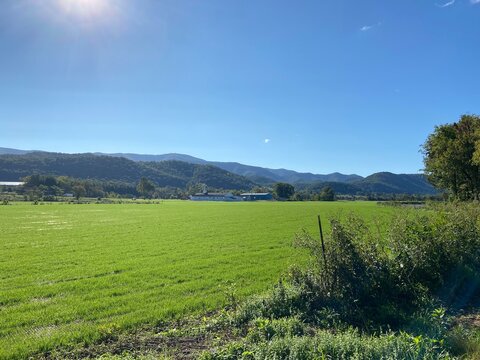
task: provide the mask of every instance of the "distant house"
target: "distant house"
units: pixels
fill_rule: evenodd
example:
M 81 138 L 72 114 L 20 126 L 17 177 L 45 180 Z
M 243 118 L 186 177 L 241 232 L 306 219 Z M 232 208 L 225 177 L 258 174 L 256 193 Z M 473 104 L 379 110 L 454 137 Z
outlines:
M 223 194 L 225 193 L 212 193 L 204 192 L 202 193 L 197 193 L 194 195 L 190 196 L 190 200 L 195 201 L 230 201 L 228 202 L 235 201 L 242 201 L 242 198 L 229 193 Z
M 24 185 L 24 182 L 12 182 L 4 181 L 0 181 L 0 186 L 19 186 Z
M 239 196 L 241 196 L 242 200 L 247 201 L 269 200 L 273 200 L 273 197 L 271 193 L 243 193 Z

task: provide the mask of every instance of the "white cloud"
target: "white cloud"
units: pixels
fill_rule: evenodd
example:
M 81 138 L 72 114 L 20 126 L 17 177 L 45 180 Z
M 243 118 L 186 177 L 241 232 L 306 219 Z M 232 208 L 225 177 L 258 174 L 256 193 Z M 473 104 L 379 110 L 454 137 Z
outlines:
M 451 6 L 455 4 L 456 0 L 453 0 L 449 1 L 443 4 L 436 4 L 437 6 L 441 8 L 445 8 Z M 477 1 L 480 1 L 480 0 L 475 0 Z M 472 0 L 472 1 L 476 1 L 474 0 Z
M 372 29 L 381 25 L 382 23 L 380 22 L 375 24 L 369 25 L 365 25 L 360 28 L 360 32 L 361 31 L 363 32 L 368 31 Z M 480 1 L 480 0 L 477 0 L 479 1 Z
M 267 144 L 271 141 L 269 138 L 265 138 L 267 139 L 264 139 L 264 143 Z
M 480 0 L 470 0 L 470 3 L 473 4 L 479 4 L 480 2 Z

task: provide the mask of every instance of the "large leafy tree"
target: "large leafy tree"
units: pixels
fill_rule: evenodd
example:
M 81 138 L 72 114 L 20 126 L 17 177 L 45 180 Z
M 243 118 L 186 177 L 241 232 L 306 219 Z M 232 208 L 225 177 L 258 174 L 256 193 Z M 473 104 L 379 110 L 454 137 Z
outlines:
M 335 193 L 332 187 L 330 186 L 325 186 L 319 194 L 318 196 L 318 200 L 323 201 L 334 201 L 335 199 Z
M 155 186 L 150 180 L 145 177 L 142 177 L 138 185 L 137 186 L 137 190 L 144 198 L 151 197 L 153 193 L 155 190 Z
M 479 199 L 480 189 L 480 117 L 473 115 L 463 115 L 458 122 L 452 124 L 448 124 L 437 126 L 432 134 L 430 134 L 423 146 L 424 157 L 425 173 L 430 182 L 438 188 L 448 191 L 456 198 L 464 200 L 471 199 Z
M 84 197 L 86 194 L 86 190 L 84 186 L 80 184 L 76 184 L 78 185 L 73 186 L 73 193 L 77 201 L 82 197 Z
M 278 198 L 283 199 L 288 199 L 294 195 L 295 191 L 294 187 L 290 184 L 286 183 L 276 183 L 274 186 L 274 192 Z

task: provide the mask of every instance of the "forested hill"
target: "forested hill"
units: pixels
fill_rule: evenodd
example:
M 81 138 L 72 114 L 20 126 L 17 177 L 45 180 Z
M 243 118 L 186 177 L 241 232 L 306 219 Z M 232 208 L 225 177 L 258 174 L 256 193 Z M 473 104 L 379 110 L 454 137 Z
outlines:
M 159 186 L 171 186 L 183 188 L 190 183 L 203 183 L 213 188 L 248 190 L 255 185 L 251 180 L 210 165 L 204 165 L 194 164 L 178 161 L 148 162 L 136 162 L 122 157 L 102 156 L 91 154 L 72 154 L 37 152 L 33 152 L 21 155 L 0 155 L 0 179 L 4 181 L 17 181 L 26 176 L 36 174 L 66 176 L 82 179 L 114 180 L 130 183 L 137 183 L 141 177 L 146 177 Z
M 429 183 L 424 175 L 420 174 L 395 174 L 388 172 L 380 172 L 371 175 L 363 179 L 353 182 L 351 184 L 361 187 L 363 191 L 374 193 L 392 193 L 431 194 L 437 193 L 437 190 Z
M 195 164 L 207 164 L 212 165 L 232 173 L 246 177 L 255 182 L 261 184 L 271 184 L 277 182 L 285 182 L 289 183 L 323 181 L 344 182 L 359 180 L 363 177 L 354 174 L 350 175 L 340 174 L 342 173 L 323 174 L 303 173 L 286 169 L 275 169 L 243 164 L 236 162 L 229 162 L 209 161 L 188 155 L 175 153 L 159 155 L 152 155 L 125 153 L 109 154 L 95 153 L 99 155 L 120 156 L 135 161 L 152 161 L 161 162 L 171 160 L 177 160 Z
M 439 193 L 427 180 L 423 174 L 395 174 L 387 172 L 379 172 L 371 175 L 363 179 L 348 183 L 340 182 L 318 182 L 297 184 L 297 188 L 317 193 L 327 186 L 331 187 L 336 194 L 353 195 L 384 194 L 408 194 L 431 195 Z
M 146 177 L 161 187 L 166 186 L 185 188 L 190 184 L 201 183 L 207 184 L 210 188 L 236 190 L 250 190 L 257 184 L 272 186 L 275 181 L 283 181 L 293 184 L 297 190 L 317 192 L 328 185 L 338 194 L 354 195 L 383 194 L 435 194 L 436 191 L 421 174 L 395 174 L 387 172 L 376 173 L 364 178 L 354 175 L 345 175 L 337 173 L 326 175 L 302 174 L 287 170 L 276 170 L 275 176 L 292 181 L 274 179 L 270 169 L 253 167 L 236 163 L 219 163 L 230 170 L 223 169 L 208 162 L 194 164 L 188 155 L 170 154 L 171 158 L 184 160 L 165 160 L 159 161 L 158 156 L 145 157 L 153 161 L 139 161 L 120 156 L 93 154 L 72 154 L 41 152 L 29 152 L 13 149 L 0 148 L 0 181 L 17 181 L 23 177 L 34 174 L 66 176 L 82 179 L 110 180 L 136 184 L 141 177 Z

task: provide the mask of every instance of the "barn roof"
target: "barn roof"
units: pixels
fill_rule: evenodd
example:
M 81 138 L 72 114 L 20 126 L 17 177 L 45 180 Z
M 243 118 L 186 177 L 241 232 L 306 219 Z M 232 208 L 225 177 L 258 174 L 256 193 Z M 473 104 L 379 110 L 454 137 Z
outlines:
M 197 193 L 193 196 L 202 196 L 206 197 L 211 196 L 231 196 L 231 194 L 229 193 Z

